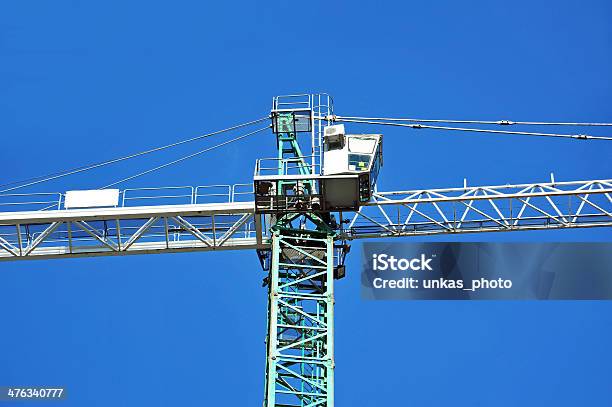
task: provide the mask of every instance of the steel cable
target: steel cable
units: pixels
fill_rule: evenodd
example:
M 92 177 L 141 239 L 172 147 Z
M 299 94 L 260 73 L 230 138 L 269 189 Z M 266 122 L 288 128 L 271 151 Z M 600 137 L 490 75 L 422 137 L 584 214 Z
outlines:
M 347 122 L 368 124 L 385 125 L 390 126 L 405 127 L 417 129 L 432 129 L 458 131 L 501 134 L 522 135 L 549 137 L 567 138 L 578 139 L 609 140 L 612 140 L 612 137 L 600 136 L 592 136 L 584 134 L 579 134 L 575 135 L 569 134 L 544 133 L 495 130 L 471 128 L 440 126 L 436 126 L 416 124 L 408 124 L 377 121 L 354 119 L 348 119 L 344 117 L 337 116 L 333 121 L 342 122 Z
M 366 120 L 387 121 L 425 123 L 443 123 L 468 124 L 507 125 L 538 125 L 561 126 L 574 126 L 578 127 L 583 126 L 602 126 L 607 127 L 612 126 L 612 123 L 580 122 L 538 122 L 516 121 L 504 120 L 492 121 L 470 120 L 456 120 L 434 119 L 401 118 L 371 117 L 340 116 L 335 116 L 335 119 L 339 121 L 343 119 L 353 119 Z
M 109 160 L 70 169 L 63 171 L 13 182 L 0 185 L 2 187 L 19 183 L 25 182 L 25 184 L 20 185 L 6 189 L 0 191 L 0 193 L 4 193 L 45 182 L 105 166 L 145 155 L 206 138 L 233 130 L 269 120 L 269 116 L 259 119 L 233 126 L 228 128 L 198 136 L 136 153 Z
M 98 189 L 103 189 L 111 187 L 119 184 L 126 181 L 134 179 L 153 172 L 167 167 L 181 162 L 215 149 L 240 140 L 255 134 L 266 130 L 270 128 L 270 126 L 266 126 L 266 127 L 256 130 L 235 138 L 226 141 L 191 154 L 161 165 L 136 174 L 119 180 Z

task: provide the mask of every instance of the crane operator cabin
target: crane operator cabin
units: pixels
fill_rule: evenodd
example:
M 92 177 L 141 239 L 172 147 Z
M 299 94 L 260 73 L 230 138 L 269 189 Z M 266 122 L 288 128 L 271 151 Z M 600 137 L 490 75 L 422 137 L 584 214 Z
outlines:
M 306 162 L 303 158 L 288 158 L 270 159 L 278 161 L 276 174 L 264 175 L 265 171 L 271 169 L 275 166 L 263 167 L 263 160 L 258 161 L 255 176 L 256 210 L 261 213 L 268 213 L 292 210 L 315 211 L 357 211 L 360 205 L 369 201 L 382 163 L 382 134 L 346 134 L 344 125 L 331 125 L 324 127 L 322 145 L 322 155 L 319 165 L 315 166 Z M 286 137 L 292 138 L 292 130 L 311 131 L 307 125 L 310 120 L 292 116 L 293 123 L 289 126 L 281 124 L 279 119 L 272 127 L 279 138 L 279 144 L 287 141 Z

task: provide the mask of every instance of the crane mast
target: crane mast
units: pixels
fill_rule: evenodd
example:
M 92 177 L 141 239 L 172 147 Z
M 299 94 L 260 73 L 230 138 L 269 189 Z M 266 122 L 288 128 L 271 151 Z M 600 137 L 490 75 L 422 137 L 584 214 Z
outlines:
M 382 134 L 346 134 L 344 126 L 334 124 L 333 98 L 325 94 L 304 94 L 274 97 L 270 117 L 278 151 L 276 157 L 256 160 L 253 182 L 249 184 L 112 190 L 118 198 L 112 205 L 68 206 L 67 194 L 0 194 L 0 261 L 219 250 L 256 250 L 267 276 L 264 281 L 268 294 L 265 391 L 264 406 L 334 406 L 334 280 L 345 276 L 344 261 L 352 240 L 426 235 L 600 227 L 612 227 L 612 179 L 557 182 L 553 177 L 545 182 L 512 185 L 470 186 L 465 181 L 462 187 L 379 192 L 375 184 L 382 164 Z
M 326 95 L 292 95 L 274 98 L 272 113 L 272 128 L 277 138 L 278 154 L 276 165 L 268 165 L 276 170 L 276 175 L 266 175 L 266 160 L 258 160 L 254 179 L 255 199 L 255 210 L 271 220 L 271 249 L 258 251 L 264 267 L 270 273 L 265 281 L 268 287 L 268 324 L 264 406 L 334 406 L 334 325 L 334 271 L 338 257 L 333 256 L 336 233 L 331 225 L 329 213 L 317 211 L 322 205 L 321 163 L 323 118 L 333 114 L 331 98 Z M 299 143 L 298 136 L 310 137 L 311 155 L 304 156 Z

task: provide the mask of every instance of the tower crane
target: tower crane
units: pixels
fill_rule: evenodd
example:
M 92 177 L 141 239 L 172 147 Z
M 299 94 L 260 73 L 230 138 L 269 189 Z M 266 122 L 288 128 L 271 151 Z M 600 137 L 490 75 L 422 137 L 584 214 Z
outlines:
M 232 130 L 271 120 L 270 125 L 233 140 L 271 130 L 277 141 L 277 157 L 256 160 L 252 183 L 219 186 L 113 189 L 117 182 L 97 190 L 26 194 L 14 192 L 18 189 L 185 143 L 192 139 L 132 155 L 39 178 L 0 191 L 0 261 L 222 250 L 255 250 L 267 277 L 263 280 L 268 292 L 265 406 L 334 406 L 334 281 L 345 276 L 344 262 L 352 240 L 426 235 L 583 228 L 612 226 L 612 178 L 559 182 L 554 179 L 529 184 L 469 186 L 435 189 L 378 191 L 376 184 L 383 164 L 383 136 L 379 134 L 349 134 L 345 128 L 353 123 L 386 126 L 582 139 L 611 139 L 607 137 L 505 130 L 512 126 L 533 125 L 611 126 L 607 123 L 564 123 L 401 119 L 342 116 L 335 115 L 332 98 L 326 94 L 300 94 L 274 97 L 269 117 L 227 129 Z M 229 143 L 229 141 L 122 180 L 129 180 Z M 503 131 L 452 125 L 479 124 L 503 126 Z

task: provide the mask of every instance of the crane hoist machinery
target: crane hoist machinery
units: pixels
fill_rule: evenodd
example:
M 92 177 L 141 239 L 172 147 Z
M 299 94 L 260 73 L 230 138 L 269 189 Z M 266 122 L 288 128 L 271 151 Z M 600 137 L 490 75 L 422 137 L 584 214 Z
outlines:
M 352 117 L 335 115 L 332 98 L 326 94 L 302 94 L 273 97 L 270 116 L 213 133 L 102 163 L 68 171 L 48 178 L 55 179 L 228 131 L 233 131 L 271 120 L 270 125 L 201 151 L 115 182 L 104 188 L 64 193 L 18 193 L 14 190 L 48 180 L 45 178 L 0 190 L 0 261 L 224 250 L 255 250 L 265 273 L 263 284 L 268 294 L 264 406 L 333 406 L 335 353 L 334 334 L 334 281 L 346 275 L 344 263 L 352 240 L 450 234 L 605 227 L 612 227 L 612 178 L 560 182 L 553 179 L 535 183 L 471 186 L 410 190 L 378 191 L 376 184 L 383 162 L 383 136 L 377 132 L 382 126 L 479 132 L 512 135 L 612 140 L 608 137 L 440 126 L 436 123 L 467 123 L 504 126 L 533 125 L 612 126 L 607 123 L 561 123 L 454 121 Z M 270 128 L 276 144 L 276 157 L 256 159 L 253 177 L 247 184 L 144 188 L 110 189 L 116 185 Z M 373 125 L 375 133 L 361 134 L 348 132 L 350 123 Z

